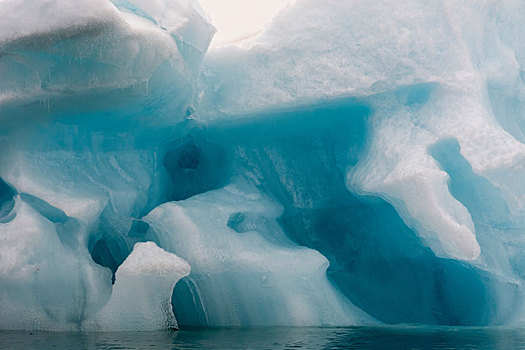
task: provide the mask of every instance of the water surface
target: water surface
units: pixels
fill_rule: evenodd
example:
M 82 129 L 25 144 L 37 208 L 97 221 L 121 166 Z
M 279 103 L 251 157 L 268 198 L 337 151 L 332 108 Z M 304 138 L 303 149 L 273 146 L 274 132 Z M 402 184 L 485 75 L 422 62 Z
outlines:
M 288 327 L 274 328 L 219 328 L 209 329 L 195 328 L 169 332 L 110 332 L 106 333 L 36 332 L 0 331 L 0 349 L 16 350 L 21 349 L 189 349 L 385 349 L 389 350 L 404 349 L 525 349 L 525 328 L 482 328 L 448 327 L 367 327 L 333 328 Z

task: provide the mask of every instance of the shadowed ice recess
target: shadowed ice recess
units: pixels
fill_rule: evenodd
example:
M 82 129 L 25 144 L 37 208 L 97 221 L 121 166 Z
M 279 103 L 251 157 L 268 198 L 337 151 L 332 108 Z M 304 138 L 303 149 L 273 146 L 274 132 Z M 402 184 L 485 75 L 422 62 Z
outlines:
M 0 0 L 0 304 L 0 330 L 152 331 L 190 326 L 340 326 L 394 324 L 448 325 L 453 326 L 524 325 L 525 314 L 525 136 L 525 3 L 519 0 L 431 1 L 298 0 L 288 4 L 258 35 L 208 49 L 215 30 L 196 0 L 78 0 L 73 4 L 56 0 Z

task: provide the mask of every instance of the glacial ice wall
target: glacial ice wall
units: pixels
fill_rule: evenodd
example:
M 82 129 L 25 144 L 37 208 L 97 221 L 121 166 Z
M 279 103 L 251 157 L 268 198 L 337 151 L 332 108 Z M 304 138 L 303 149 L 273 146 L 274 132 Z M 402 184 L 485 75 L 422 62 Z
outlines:
M 279 14 L 261 34 L 232 46 L 206 50 L 215 30 L 196 1 L 81 0 L 70 3 L 54 0 L 0 0 L 0 263 L 0 329 L 95 330 L 152 330 L 190 326 L 312 326 L 399 323 L 459 325 L 521 324 L 524 320 L 525 236 L 525 122 L 525 4 L 519 0 L 466 2 L 457 0 L 413 1 L 299 0 Z

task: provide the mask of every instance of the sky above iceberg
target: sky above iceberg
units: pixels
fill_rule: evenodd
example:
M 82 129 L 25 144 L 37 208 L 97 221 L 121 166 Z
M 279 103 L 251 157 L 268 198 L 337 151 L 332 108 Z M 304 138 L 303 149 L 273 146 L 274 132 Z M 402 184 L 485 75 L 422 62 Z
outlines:
M 226 46 L 232 44 L 237 44 L 258 34 L 268 25 L 277 14 L 287 6 L 288 6 L 296 0 L 268 0 L 264 1 L 252 0 L 201 0 L 200 3 L 205 12 L 209 15 L 212 23 L 218 29 L 210 45 L 210 48 Z

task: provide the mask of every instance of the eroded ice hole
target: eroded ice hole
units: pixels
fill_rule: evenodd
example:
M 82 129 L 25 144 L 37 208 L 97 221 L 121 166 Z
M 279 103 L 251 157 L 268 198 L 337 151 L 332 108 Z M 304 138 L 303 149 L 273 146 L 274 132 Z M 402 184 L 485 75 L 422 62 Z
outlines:
M 182 151 L 177 162 L 178 167 L 183 170 L 196 170 L 199 165 L 201 154 L 200 149 L 194 144 L 187 144 Z
M 5 223 L 11 221 L 17 213 L 12 212 L 15 204 L 16 191 L 6 183 L 0 178 L 0 223 Z
M 164 158 L 163 164 L 169 176 L 170 181 L 167 191 L 167 201 L 173 201 L 183 200 L 195 195 L 222 187 L 227 181 L 227 175 L 226 156 L 224 150 L 219 146 L 197 136 L 189 136 L 176 140 L 169 145 Z
M 108 218 L 104 218 L 100 222 L 96 230 L 91 233 L 88 245 L 88 250 L 94 262 L 102 266 L 110 269 L 112 273 L 112 283 L 115 283 L 115 276 L 116 272 L 120 266 L 128 257 L 131 253 L 135 244 L 139 242 L 143 242 L 152 241 L 159 245 L 158 237 L 149 228 L 149 224 L 139 219 L 130 219 L 128 228 L 121 228 L 119 231 L 119 226 L 114 222 L 108 222 Z
M 93 261 L 98 264 L 102 266 L 106 267 L 110 269 L 112 273 L 112 283 L 115 284 L 115 274 L 117 269 L 120 264 L 118 264 L 110 250 L 105 240 L 101 239 L 95 243 L 90 251 Z
M 257 231 L 258 228 L 266 227 L 268 224 L 267 219 L 259 214 L 251 212 L 237 212 L 230 215 L 228 219 L 227 226 L 239 233 L 244 233 L 252 231 Z

